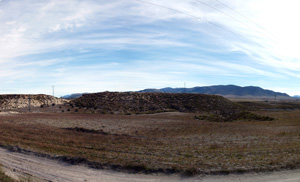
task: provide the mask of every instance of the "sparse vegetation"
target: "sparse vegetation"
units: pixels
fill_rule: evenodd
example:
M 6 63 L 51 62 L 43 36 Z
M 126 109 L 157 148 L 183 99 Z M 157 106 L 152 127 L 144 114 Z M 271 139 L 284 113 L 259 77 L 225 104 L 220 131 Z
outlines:
M 236 114 L 236 116 L 234 116 L 230 119 L 233 120 L 245 120 L 252 121 L 250 120 L 263 121 L 272 121 L 275 119 L 273 118 L 268 116 L 264 116 L 256 114 L 252 112 L 247 111 L 243 111 L 243 112 Z
M 218 122 L 225 122 L 226 120 L 227 119 L 221 116 L 222 115 L 214 114 L 207 114 L 209 115 L 204 115 L 194 116 L 194 118 L 200 120 L 204 120 Z
M 15 182 L 17 181 L 13 179 L 6 175 L 3 171 L 1 165 L 0 166 L 0 181 L 3 182 Z
M 205 95 L 186 94 L 152 95 L 117 94 L 121 99 L 117 101 L 112 101 L 116 98 L 116 93 L 112 93 L 112 99 L 106 98 L 106 93 L 100 97 L 89 96 L 85 99 L 104 101 L 100 104 L 93 105 L 91 100 L 84 105 L 72 103 L 58 106 L 44 108 L 43 111 L 57 108 L 58 113 L 34 113 L 0 114 L 0 145 L 16 151 L 32 151 L 36 154 L 75 164 L 81 163 L 94 168 L 107 168 L 118 170 L 149 173 L 153 172 L 176 173 L 191 175 L 202 173 L 220 173 L 276 170 L 286 168 L 295 168 L 300 167 L 300 112 L 296 110 L 281 111 L 261 110 L 262 105 L 271 103 L 264 103 L 257 109 L 245 110 L 248 106 L 243 107 L 218 96 L 209 97 Z M 135 107 L 131 107 L 134 102 L 140 102 Z M 126 101 L 129 98 L 129 103 L 124 105 L 122 100 Z M 163 103 L 160 97 L 166 97 Z M 196 98 L 201 101 L 192 101 Z M 257 104 L 252 102 L 251 107 Z
M 31 107 L 38 107 L 43 108 L 50 105 L 47 103 L 62 104 L 68 101 L 65 100 L 63 99 L 56 98 L 52 96 L 40 94 L 36 95 L 31 95 L 13 94 L 10 94 L 6 95 L 0 95 L 0 108 L 3 109 L 17 109 L 28 108 L 28 103 L 30 98 L 31 102 Z
M 298 101 L 293 101 L 295 102 L 289 101 L 282 102 L 266 101 L 254 101 L 248 100 L 250 101 L 237 101 L 237 103 L 244 106 L 247 110 L 252 111 L 266 110 L 275 111 L 282 111 L 287 110 L 285 111 L 294 110 L 299 110 L 300 108 L 300 102 Z
M 126 114 L 127 113 L 139 113 L 149 113 L 168 112 L 172 111 L 189 112 L 196 112 L 203 111 L 214 112 L 218 112 L 220 115 L 228 117 L 230 115 L 240 112 L 242 109 L 240 105 L 232 102 L 228 100 L 221 96 L 200 94 L 194 94 L 182 93 L 178 94 L 162 93 L 147 93 L 125 92 L 104 92 L 100 93 L 90 94 L 85 94 L 81 97 L 72 101 L 71 106 L 74 105 L 77 107 L 90 108 L 96 108 L 101 112 L 110 112 L 112 111 Z
M 58 159 L 73 163 L 84 163 L 90 167 L 101 168 L 111 168 L 115 170 L 126 170 L 138 172 L 161 172 L 170 173 L 177 172 L 187 175 L 202 173 L 212 173 L 231 172 L 272 170 L 284 168 L 297 167 L 298 163 L 300 137 L 300 113 L 296 111 L 282 112 L 261 111 L 256 115 L 268 115 L 277 120 L 260 122 L 246 120 L 242 122 L 211 122 L 203 121 L 195 122 L 193 113 L 163 113 L 148 115 L 130 115 L 72 114 L 28 114 L 5 116 L 1 116 L 0 129 L 0 145 L 17 147 L 53 156 L 62 156 Z
M 223 115 L 215 114 L 209 114 L 196 116 L 193 118 L 200 120 L 204 120 L 218 122 L 229 122 L 237 120 L 250 121 L 254 120 L 257 121 L 273 121 L 274 119 L 274 118 L 267 116 L 263 116 L 256 114 L 252 112 L 246 111 L 245 111 L 231 115 L 227 117 L 221 116 Z

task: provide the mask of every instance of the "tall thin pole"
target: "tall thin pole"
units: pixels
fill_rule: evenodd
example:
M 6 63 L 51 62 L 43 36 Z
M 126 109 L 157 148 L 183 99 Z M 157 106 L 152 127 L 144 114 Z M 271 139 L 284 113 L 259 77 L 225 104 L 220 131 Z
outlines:
M 52 86 L 53 96 L 54 98 L 54 87 L 56 86 Z
M 29 109 L 28 107 L 29 112 L 31 112 L 31 97 L 29 95 L 28 99 L 29 105 L 28 104 Z

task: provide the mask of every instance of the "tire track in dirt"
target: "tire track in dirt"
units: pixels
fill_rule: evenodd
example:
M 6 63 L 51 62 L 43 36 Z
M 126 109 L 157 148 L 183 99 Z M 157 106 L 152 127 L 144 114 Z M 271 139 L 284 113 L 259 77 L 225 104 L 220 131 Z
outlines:
M 97 170 L 88 168 L 84 166 L 76 165 L 72 165 L 52 160 L 25 154 L 15 152 L 11 152 L 5 149 L 0 148 L 0 161 L 6 173 L 11 176 L 15 178 L 21 176 L 29 175 L 41 180 L 41 181 L 78 182 L 117 182 L 121 181 L 128 182 L 149 182 L 172 181 L 186 181 L 183 179 L 178 176 L 151 175 L 135 174 L 129 174 L 104 170 Z M 185 179 L 189 181 L 191 180 Z
M 265 173 L 257 174 L 258 173 L 222 175 L 202 175 L 191 178 L 183 178 L 177 175 L 170 175 L 170 176 L 159 174 L 152 175 L 136 174 L 130 174 L 110 171 L 108 170 L 97 170 L 78 165 L 72 165 L 57 161 L 17 152 L 12 152 L 2 148 L 0 148 L 0 162 L 2 165 L 5 172 L 9 175 L 15 178 L 27 176 L 32 176 L 39 181 L 56 182 L 120 182 L 118 181 L 127 182 L 169 182 L 173 181 L 196 182 L 252 182 L 256 181 L 265 182 L 300 182 L 300 170 L 285 171 Z

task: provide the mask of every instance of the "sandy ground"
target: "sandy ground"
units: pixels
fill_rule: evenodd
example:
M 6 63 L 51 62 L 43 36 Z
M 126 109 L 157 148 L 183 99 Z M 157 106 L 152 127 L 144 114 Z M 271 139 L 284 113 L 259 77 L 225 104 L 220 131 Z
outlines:
M 160 174 L 158 175 L 129 174 L 104 170 L 96 170 L 81 166 L 71 165 L 51 160 L 30 155 L 7 151 L 8 150 L 0 148 L 0 162 L 3 166 L 3 168 L 7 174 L 15 178 L 29 176 L 35 181 L 72 182 L 118 182 L 120 181 L 125 182 L 169 182 L 173 181 L 196 182 L 258 182 L 256 181 L 265 182 L 296 182 L 300 181 L 300 170 L 284 171 L 256 174 L 258 173 L 245 174 L 219 175 L 203 175 L 190 178 L 185 178 L 175 175 L 168 176 Z

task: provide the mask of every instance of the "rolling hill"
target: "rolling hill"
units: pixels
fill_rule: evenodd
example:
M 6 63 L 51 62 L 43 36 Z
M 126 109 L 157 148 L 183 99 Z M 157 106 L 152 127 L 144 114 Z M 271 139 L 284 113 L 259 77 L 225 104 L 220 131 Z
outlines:
M 83 108 L 93 108 L 104 112 L 125 113 L 145 113 L 170 111 L 193 112 L 208 112 L 215 113 L 219 114 L 223 116 L 228 116 L 240 112 L 241 108 L 239 105 L 221 96 L 213 95 L 201 94 L 179 93 L 148 93 L 126 92 L 100 92 L 102 93 L 85 94 L 81 97 L 73 100 L 72 102 L 76 107 Z

